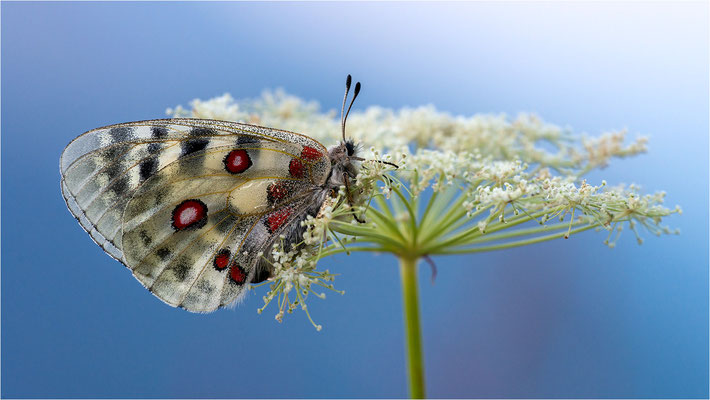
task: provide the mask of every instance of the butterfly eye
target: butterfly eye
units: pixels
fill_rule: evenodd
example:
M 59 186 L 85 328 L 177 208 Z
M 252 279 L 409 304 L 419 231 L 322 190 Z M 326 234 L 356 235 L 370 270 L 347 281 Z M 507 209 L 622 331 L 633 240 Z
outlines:
M 345 146 L 347 153 L 347 154 L 349 157 L 353 156 L 356 152 L 356 146 L 354 142 L 351 140 L 349 139 L 345 141 Z

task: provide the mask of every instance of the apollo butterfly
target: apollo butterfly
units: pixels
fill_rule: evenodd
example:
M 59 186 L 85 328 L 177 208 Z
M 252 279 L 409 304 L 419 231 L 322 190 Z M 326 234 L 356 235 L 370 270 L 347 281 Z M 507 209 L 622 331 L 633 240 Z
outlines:
M 65 148 L 60 161 L 62 194 L 70 211 L 97 244 L 114 258 L 123 263 L 144 286 L 165 303 L 195 312 L 209 312 L 232 303 L 244 295 L 249 284 L 264 281 L 271 276 L 270 249 L 281 236 L 287 249 L 299 244 L 303 234 L 302 221 L 317 214 L 326 200 L 344 186 L 349 187 L 358 174 L 356 147 L 352 141 L 345 139 L 345 121 L 360 88 L 358 81 L 347 113 L 341 113 L 343 141 L 327 149 L 321 143 L 302 134 L 243 123 L 187 118 L 162 119 L 116 124 L 88 131 L 74 140 Z M 351 83 L 348 75 L 342 111 L 344 111 Z

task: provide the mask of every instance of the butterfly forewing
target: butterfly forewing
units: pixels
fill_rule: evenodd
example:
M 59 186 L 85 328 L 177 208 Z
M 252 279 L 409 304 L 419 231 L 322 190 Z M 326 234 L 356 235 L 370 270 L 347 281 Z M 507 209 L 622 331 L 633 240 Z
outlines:
M 76 139 L 65 150 L 61 158 L 62 190 L 70 210 L 96 242 L 110 254 L 128 266 L 139 280 L 157 296 L 169 304 L 193 311 L 211 311 L 238 298 L 246 286 L 260 274 L 258 253 L 265 250 L 286 228 L 313 210 L 313 196 L 322 197 L 320 190 L 331 170 L 325 147 L 304 135 L 262 127 L 221 121 L 189 119 L 167 119 L 120 124 L 90 131 Z

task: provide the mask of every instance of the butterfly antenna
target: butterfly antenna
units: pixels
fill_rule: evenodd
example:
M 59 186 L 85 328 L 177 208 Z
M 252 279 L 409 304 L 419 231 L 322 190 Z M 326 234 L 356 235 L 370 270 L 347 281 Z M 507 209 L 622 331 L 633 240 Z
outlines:
M 342 121 L 342 125 L 343 143 L 345 143 L 345 127 L 347 119 L 347 118 L 355 100 L 357 97 L 360 91 L 361 87 L 361 83 L 357 82 L 355 86 L 352 99 L 343 120 Z M 350 80 L 348 80 L 349 84 Z
M 343 144 L 345 141 L 345 120 L 344 116 L 347 99 L 352 81 L 352 79 L 351 75 L 348 75 L 346 79 L 346 89 L 345 93 L 341 110 L 341 126 L 343 138 Z

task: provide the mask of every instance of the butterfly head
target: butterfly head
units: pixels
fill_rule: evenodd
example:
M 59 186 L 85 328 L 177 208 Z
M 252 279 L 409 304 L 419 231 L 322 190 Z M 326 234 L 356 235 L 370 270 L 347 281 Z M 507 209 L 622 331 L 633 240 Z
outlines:
M 341 120 L 342 140 L 339 144 L 334 146 L 329 149 L 329 158 L 334 169 L 338 172 L 346 174 L 351 178 L 357 177 L 357 166 L 352 162 L 361 160 L 357 155 L 360 146 L 351 139 L 347 138 L 345 129 L 348 115 L 361 89 L 361 83 L 357 82 L 354 87 L 353 96 L 346 112 L 345 108 L 352 82 L 352 77 L 348 75 L 346 81 L 346 89 L 341 110 Z
M 361 159 L 358 155 L 360 149 L 360 145 L 356 143 L 351 139 L 348 139 L 333 146 L 329 150 L 329 156 L 331 163 L 336 175 L 346 174 L 351 178 L 356 178 L 358 171 L 358 163 Z
M 344 143 L 346 151 L 348 157 L 357 157 L 357 153 L 359 152 L 360 145 L 355 143 L 353 139 L 346 139 Z

